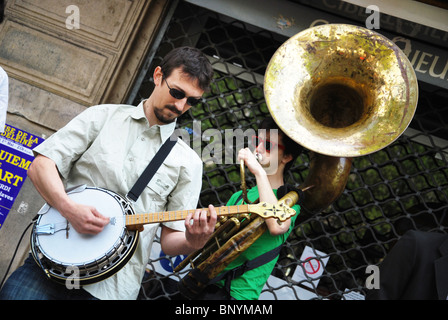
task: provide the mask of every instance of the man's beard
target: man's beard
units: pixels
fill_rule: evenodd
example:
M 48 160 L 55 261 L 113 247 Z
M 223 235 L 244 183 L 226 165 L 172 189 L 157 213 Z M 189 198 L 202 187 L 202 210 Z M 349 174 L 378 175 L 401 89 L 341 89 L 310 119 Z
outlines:
M 173 122 L 182 114 L 175 106 L 171 105 L 166 105 L 161 109 L 157 108 L 154 108 L 154 113 L 157 119 L 161 122 L 165 124 L 168 124 Z M 177 115 L 173 118 L 164 116 L 163 114 L 163 110 L 166 108 L 168 109 L 172 112 Z

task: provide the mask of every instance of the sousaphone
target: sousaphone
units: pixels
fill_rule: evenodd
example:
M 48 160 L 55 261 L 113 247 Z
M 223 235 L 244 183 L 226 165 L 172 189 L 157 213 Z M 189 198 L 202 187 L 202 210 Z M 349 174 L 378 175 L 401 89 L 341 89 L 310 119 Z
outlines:
M 403 52 L 389 39 L 371 30 L 347 24 L 328 24 L 307 29 L 292 37 L 280 46 L 271 58 L 265 74 L 264 85 L 265 99 L 271 115 L 284 133 L 310 151 L 310 169 L 306 180 L 298 188 L 307 192 L 302 206 L 310 212 L 319 212 L 336 200 L 344 190 L 350 173 L 352 158 L 376 152 L 394 142 L 407 128 L 415 113 L 418 96 L 417 78 L 411 64 Z M 189 261 L 194 269 L 183 278 L 178 287 L 186 297 L 194 299 L 211 279 L 217 275 L 266 230 L 266 225 L 257 218 L 221 244 L 220 228 L 216 231 L 217 237 L 210 240 L 205 249 L 192 254 L 176 270 L 181 270 Z M 299 199 L 293 191 L 278 201 L 292 206 Z
M 295 141 L 310 151 L 310 172 L 301 188 L 315 186 L 307 191 L 304 206 L 312 212 L 323 209 L 336 200 L 345 188 L 353 157 L 363 156 L 380 150 L 395 141 L 407 128 L 415 113 L 418 97 L 418 88 L 416 75 L 410 61 L 397 45 L 387 38 L 371 30 L 356 26 L 344 24 L 328 24 L 307 29 L 292 37 L 280 46 L 269 62 L 265 75 L 264 90 L 266 102 L 272 116 L 281 129 Z

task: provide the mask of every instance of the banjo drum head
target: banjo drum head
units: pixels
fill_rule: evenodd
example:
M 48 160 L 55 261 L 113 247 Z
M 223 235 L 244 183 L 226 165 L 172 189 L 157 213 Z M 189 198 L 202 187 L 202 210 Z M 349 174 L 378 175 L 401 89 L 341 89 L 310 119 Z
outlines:
M 64 272 L 69 267 L 77 267 L 89 279 L 89 273 L 97 277 L 99 273 L 104 272 L 117 257 L 121 259 L 120 254 L 129 247 L 134 247 L 137 237 L 134 232 L 129 232 L 125 226 L 125 210 L 122 204 L 123 198 L 113 192 L 103 189 L 86 187 L 83 191 L 69 194 L 70 198 L 79 203 L 95 207 L 101 214 L 111 219 L 110 223 L 99 233 L 95 235 L 80 234 L 69 224 L 68 234 L 66 230 L 67 221 L 57 210 L 51 207 L 48 212 L 40 216 L 37 225 L 55 224 L 56 233 L 52 234 L 35 234 L 35 246 L 41 255 L 46 257 L 41 261 L 51 265 L 50 273 L 56 273 L 56 277 L 66 278 Z M 84 282 L 97 282 L 90 279 Z M 129 233 L 132 233 L 131 239 L 129 239 Z

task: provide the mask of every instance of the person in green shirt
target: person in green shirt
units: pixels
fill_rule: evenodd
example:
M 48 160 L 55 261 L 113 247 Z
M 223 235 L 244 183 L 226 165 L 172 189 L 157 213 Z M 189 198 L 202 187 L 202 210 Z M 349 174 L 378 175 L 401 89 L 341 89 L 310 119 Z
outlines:
M 257 185 L 247 191 L 247 197 L 250 202 L 255 202 L 258 198 L 260 202 L 277 203 L 277 192 L 284 184 L 284 176 L 302 151 L 302 147 L 296 143 L 283 133 L 272 118 L 266 118 L 260 126 L 259 135 L 252 138 L 254 150 L 247 148 L 239 150 L 238 161 L 244 160 L 246 166 L 255 177 Z M 221 274 L 276 248 L 286 241 L 294 226 L 295 221 L 300 211 L 300 207 L 297 203 L 293 208 L 297 213 L 289 219 L 279 224 L 275 218 L 266 218 L 267 230 L 246 250 L 227 266 Z M 278 254 L 274 259 L 254 269 L 247 271 L 233 279 L 230 284 L 230 299 L 243 300 L 257 300 L 268 278 L 272 272 L 278 259 Z M 228 206 L 242 203 L 242 191 L 238 191 L 230 198 L 227 204 Z M 206 290 L 212 292 L 219 288 L 221 293 L 226 286 L 226 281 L 224 278 Z M 204 299 L 212 299 L 213 295 L 204 294 Z M 225 299 L 226 292 L 217 299 Z

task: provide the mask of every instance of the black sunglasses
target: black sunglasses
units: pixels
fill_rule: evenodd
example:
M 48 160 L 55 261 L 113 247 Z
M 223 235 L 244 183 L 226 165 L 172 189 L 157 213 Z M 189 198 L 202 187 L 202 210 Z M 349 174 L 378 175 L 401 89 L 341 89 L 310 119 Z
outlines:
M 170 87 L 168 83 L 167 82 L 166 78 L 163 78 L 169 90 L 170 95 L 174 98 L 180 100 L 185 98 L 186 97 L 185 93 L 181 91 Z M 187 97 L 187 104 L 191 106 L 194 106 L 201 102 L 202 98 Z
M 253 148 L 257 148 L 260 144 L 263 144 L 264 149 L 269 153 L 277 147 L 283 150 L 285 150 L 285 148 L 283 145 L 270 141 L 271 140 L 261 138 L 255 135 L 253 135 L 252 138 L 252 146 Z

